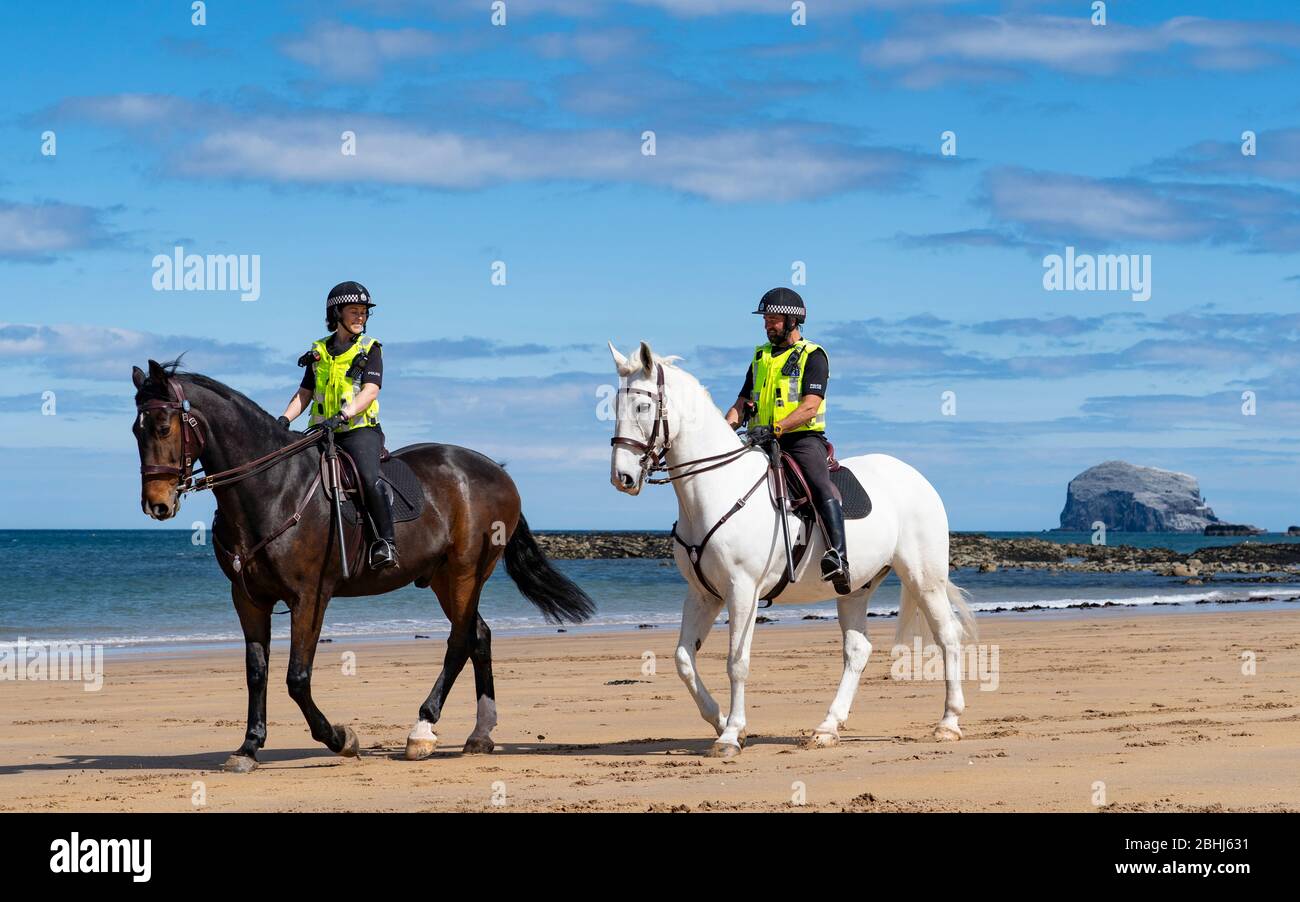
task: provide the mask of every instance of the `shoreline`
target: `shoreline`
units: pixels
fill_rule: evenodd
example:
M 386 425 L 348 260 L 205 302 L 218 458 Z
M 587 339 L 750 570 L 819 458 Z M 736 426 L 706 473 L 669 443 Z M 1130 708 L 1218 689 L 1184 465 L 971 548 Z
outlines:
M 978 624 L 985 618 L 1039 620 L 1086 620 L 1099 616 L 1161 616 L 1223 612 L 1225 607 L 1246 605 L 1248 610 L 1274 612 L 1292 606 L 1300 612 L 1300 587 L 1294 590 L 1257 597 L 1196 600 L 1154 601 L 1138 604 L 1109 601 L 1102 602 L 1080 601 L 1063 604 L 985 602 L 995 607 L 972 606 Z M 115 644 L 81 640 L 39 640 L 27 638 L 29 644 L 103 645 L 104 657 L 116 660 L 137 657 L 156 659 L 178 658 L 218 651 L 227 652 L 241 650 L 244 644 L 241 637 L 172 641 L 165 639 Z M 494 639 L 557 640 L 562 636 L 628 636 L 661 630 L 675 635 L 680 625 L 680 608 L 674 608 L 669 619 L 638 624 L 622 623 L 543 625 L 531 628 L 493 628 Z M 382 632 L 323 635 L 319 647 L 415 642 L 444 642 L 449 628 L 440 624 L 423 633 Z M 808 613 L 809 604 L 783 611 L 778 605 L 759 609 L 759 626 L 766 629 L 786 629 L 838 621 L 832 603 L 825 602 L 825 614 Z M 868 611 L 869 621 L 896 621 L 897 608 Z M 288 637 L 279 636 L 272 639 L 272 648 L 287 645 Z M 714 629 L 726 629 L 726 612 L 721 613 Z

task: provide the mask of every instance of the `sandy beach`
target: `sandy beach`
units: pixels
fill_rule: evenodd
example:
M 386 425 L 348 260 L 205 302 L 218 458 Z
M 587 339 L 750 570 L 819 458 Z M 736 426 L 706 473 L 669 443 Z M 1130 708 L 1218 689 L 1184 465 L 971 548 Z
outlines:
M 0 683 L 0 810 L 111 811 L 716 811 L 720 810 L 927 811 L 1094 811 L 1100 806 L 1121 811 L 1300 810 L 1297 751 L 1300 746 L 1300 631 L 1291 612 L 1236 612 L 981 618 L 980 641 L 998 647 L 1000 667 L 996 691 L 968 681 L 961 743 L 937 743 L 929 735 L 942 707 L 942 683 L 890 678 L 893 620 L 871 622 L 874 650 L 840 746 L 808 750 L 799 743 L 823 717 L 841 670 L 839 629 L 833 621 L 757 628 L 749 687 L 749 741 L 741 758 L 727 762 L 703 757 L 713 738 L 673 670 L 675 628 L 498 639 L 493 643 L 498 704 L 497 750 L 489 757 L 459 754 L 474 719 L 473 678 L 467 671 L 457 683 L 438 728 L 439 752 L 421 763 L 402 760 L 405 737 L 441 663 L 442 640 L 322 644 L 317 657 L 313 695 L 330 718 L 355 728 L 363 746 L 360 759 L 341 759 L 315 743 L 283 686 L 287 655 L 281 643 L 273 647 L 268 740 L 257 772 L 225 775 L 217 768 L 242 739 L 246 701 L 242 650 L 229 648 L 176 656 L 109 656 L 101 692 L 67 682 Z M 725 628 L 718 627 L 700 656 L 704 679 L 726 709 Z M 1256 673 L 1242 674 L 1242 652 L 1254 653 Z M 656 673 L 643 675 L 644 653 L 655 655 Z M 347 652 L 355 653 L 356 675 L 342 673 Z

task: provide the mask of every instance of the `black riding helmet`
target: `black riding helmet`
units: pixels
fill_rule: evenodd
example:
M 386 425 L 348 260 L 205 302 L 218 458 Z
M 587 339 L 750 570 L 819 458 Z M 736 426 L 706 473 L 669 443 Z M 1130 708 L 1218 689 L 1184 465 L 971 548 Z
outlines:
M 785 323 L 787 331 L 791 328 L 791 322 L 798 324 L 803 324 L 806 317 L 806 308 L 803 300 L 799 294 L 791 289 L 783 287 L 779 287 L 770 290 L 764 294 L 760 300 L 758 308 L 754 313 L 758 315 L 773 314 L 785 314 Z
M 346 281 L 338 284 L 331 289 L 327 297 L 326 314 L 328 328 L 332 331 L 337 327 L 339 307 L 353 304 L 363 304 L 369 309 L 376 306 L 371 300 L 371 296 L 367 289 L 359 283 L 354 281 Z

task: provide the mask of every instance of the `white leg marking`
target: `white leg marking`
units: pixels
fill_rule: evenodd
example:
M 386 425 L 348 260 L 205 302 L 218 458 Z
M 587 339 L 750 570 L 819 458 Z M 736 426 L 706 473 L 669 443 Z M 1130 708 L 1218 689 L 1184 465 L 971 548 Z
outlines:
M 420 719 L 413 728 L 407 738 L 405 756 L 407 760 L 421 760 L 431 755 L 434 751 L 438 741 L 431 722 Z
M 424 720 L 419 720 L 408 736 L 408 740 L 431 740 L 436 742 L 437 737 L 434 732 L 432 723 Z
M 497 724 L 497 713 L 494 699 L 486 696 L 480 696 L 478 700 L 476 722 L 475 727 L 469 739 L 487 739 Z

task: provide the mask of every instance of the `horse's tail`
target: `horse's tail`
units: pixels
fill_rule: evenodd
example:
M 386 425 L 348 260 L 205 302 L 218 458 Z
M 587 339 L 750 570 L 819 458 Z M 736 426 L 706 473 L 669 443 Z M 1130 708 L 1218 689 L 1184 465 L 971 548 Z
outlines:
M 965 589 L 948 580 L 946 590 L 949 601 L 954 609 L 962 630 L 962 640 L 972 642 L 978 640 L 978 632 L 975 618 L 968 604 L 970 593 Z
M 595 604 L 581 588 L 553 567 L 537 543 L 528 526 L 525 518 L 521 514 L 516 528 L 506 546 L 504 558 L 507 572 L 523 596 L 533 603 L 548 621 L 580 623 L 590 618 L 595 612 Z
M 936 641 L 927 619 L 922 615 L 920 597 L 906 582 L 902 582 L 895 642 L 899 644 L 908 644 L 914 636 L 921 635 L 926 642 Z M 976 622 L 967 602 L 971 593 L 947 579 L 945 589 L 947 599 L 954 611 L 962 634 L 960 639 L 963 643 L 977 641 L 978 635 Z

